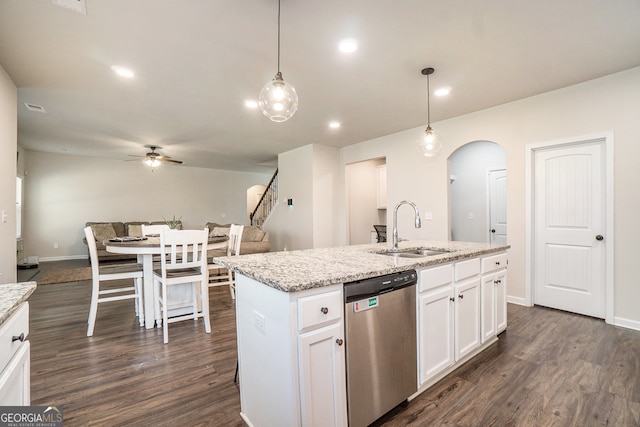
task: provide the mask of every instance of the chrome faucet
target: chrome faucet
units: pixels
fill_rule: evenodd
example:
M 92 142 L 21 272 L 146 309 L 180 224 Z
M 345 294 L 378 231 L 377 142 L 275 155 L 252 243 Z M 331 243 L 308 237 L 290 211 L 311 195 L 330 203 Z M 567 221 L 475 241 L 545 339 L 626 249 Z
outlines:
M 408 204 L 412 206 L 414 210 L 415 214 L 415 228 L 421 228 L 421 220 L 419 215 L 419 211 L 417 207 L 413 202 L 409 201 L 403 200 L 395 206 L 393 216 L 393 250 L 398 250 L 398 243 L 399 237 L 398 239 L 397 216 L 397 212 L 399 207 L 404 204 Z

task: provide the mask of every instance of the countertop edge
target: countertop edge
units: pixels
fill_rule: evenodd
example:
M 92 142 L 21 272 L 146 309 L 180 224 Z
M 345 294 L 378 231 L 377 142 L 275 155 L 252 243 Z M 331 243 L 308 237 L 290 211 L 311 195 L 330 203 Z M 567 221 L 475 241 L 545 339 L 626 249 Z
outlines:
M 10 318 L 13 313 L 19 308 L 22 303 L 26 301 L 31 294 L 36 290 L 38 284 L 34 281 L 29 282 L 25 282 L 9 284 L 0 284 L 0 326 L 2 326 L 6 320 Z
M 414 269 L 424 268 L 477 257 L 508 250 L 511 246 L 507 245 L 494 246 L 462 242 L 457 243 L 472 246 L 467 249 L 459 249 L 447 254 L 421 258 L 404 259 L 399 265 L 389 265 L 379 258 L 374 259 L 381 267 L 367 268 L 366 263 L 362 263 L 362 269 L 352 268 L 350 273 L 337 276 L 326 275 L 326 278 L 302 279 L 295 283 L 272 279 L 265 272 L 269 268 L 264 266 L 270 258 L 274 260 L 290 255 L 292 263 L 308 260 L 313 261 L 320 266 L 324 263 L 328 265 L 331 263 L 332 250 L 335 250 L 335 256 L 345 257 L 345 252 L 352 253 L 354 258 L 366 256 L 382 256 L 376 252 L 389 248 L 372 245 L 359 245 L 351 247 L 345 247 L 283 252 L 274 252 L 234 257 L 225 257 L 213 258 L 214 262 L 237 273 L 252 279 L 283 292 L 296 292 L 364 279 Z M 430 247 L 456 247 L 456 242 L 452 242 L 448 245 L 443 242 L 431 242 Z M 425 241 L 404 242 L 403 248 L 426 245 Z M 245 261 L 253 256 L 256 261 L 252 264 Z M 324 255 L 325 260 L 318 261 L 318 254 Z M 336 259 L 339 263 L 344 258 Z

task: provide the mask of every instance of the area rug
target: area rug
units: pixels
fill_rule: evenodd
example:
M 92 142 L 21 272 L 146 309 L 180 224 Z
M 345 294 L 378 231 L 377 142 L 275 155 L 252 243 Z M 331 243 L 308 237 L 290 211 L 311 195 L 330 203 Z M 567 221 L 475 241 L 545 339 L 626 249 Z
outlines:
M 80 281 L 91 280 L 92 276 L 91 267 L 80 267 L 76 268 L 71 268 L 43 271 L 36 275 L 32 280 L 36 281 L 38 285 L 42 285 Z

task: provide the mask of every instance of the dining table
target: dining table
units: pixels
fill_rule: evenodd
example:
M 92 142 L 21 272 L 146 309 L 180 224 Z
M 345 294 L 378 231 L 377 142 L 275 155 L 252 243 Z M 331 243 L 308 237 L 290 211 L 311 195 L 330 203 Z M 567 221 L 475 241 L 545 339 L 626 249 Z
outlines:
M 150 329 L 154 327 L 156 318 L 155 307 L 156 305 L 153 299 L 154 274 L 153 257 L 161 254 L 160 237 L 151 235 L 140 238 L 120 238 L 105 240 L 104 243 L 106 251 L 119 254 L 135 254 L 139 263 L 143 265 L 143 290 L 144 312 L 144 324 L 146 329 Z M 227 247 L 228 236 L 215 236 L 208 239 L 207 251 Z M 178 312 L 172 314 L 171 311 L 169 316 L 183 314 Z

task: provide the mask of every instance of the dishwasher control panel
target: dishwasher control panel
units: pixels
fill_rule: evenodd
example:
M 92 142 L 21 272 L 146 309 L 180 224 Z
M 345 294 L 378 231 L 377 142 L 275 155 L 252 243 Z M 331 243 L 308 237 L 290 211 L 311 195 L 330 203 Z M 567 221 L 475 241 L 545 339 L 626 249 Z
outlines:
M 365 279 L 359 281 L 349 282 L 344 284 L 344 291 L 345 303 L 356 301 L 379 295 L 409 286 L 417 284 L 417 272 L 414 270 L 411 270 Z

